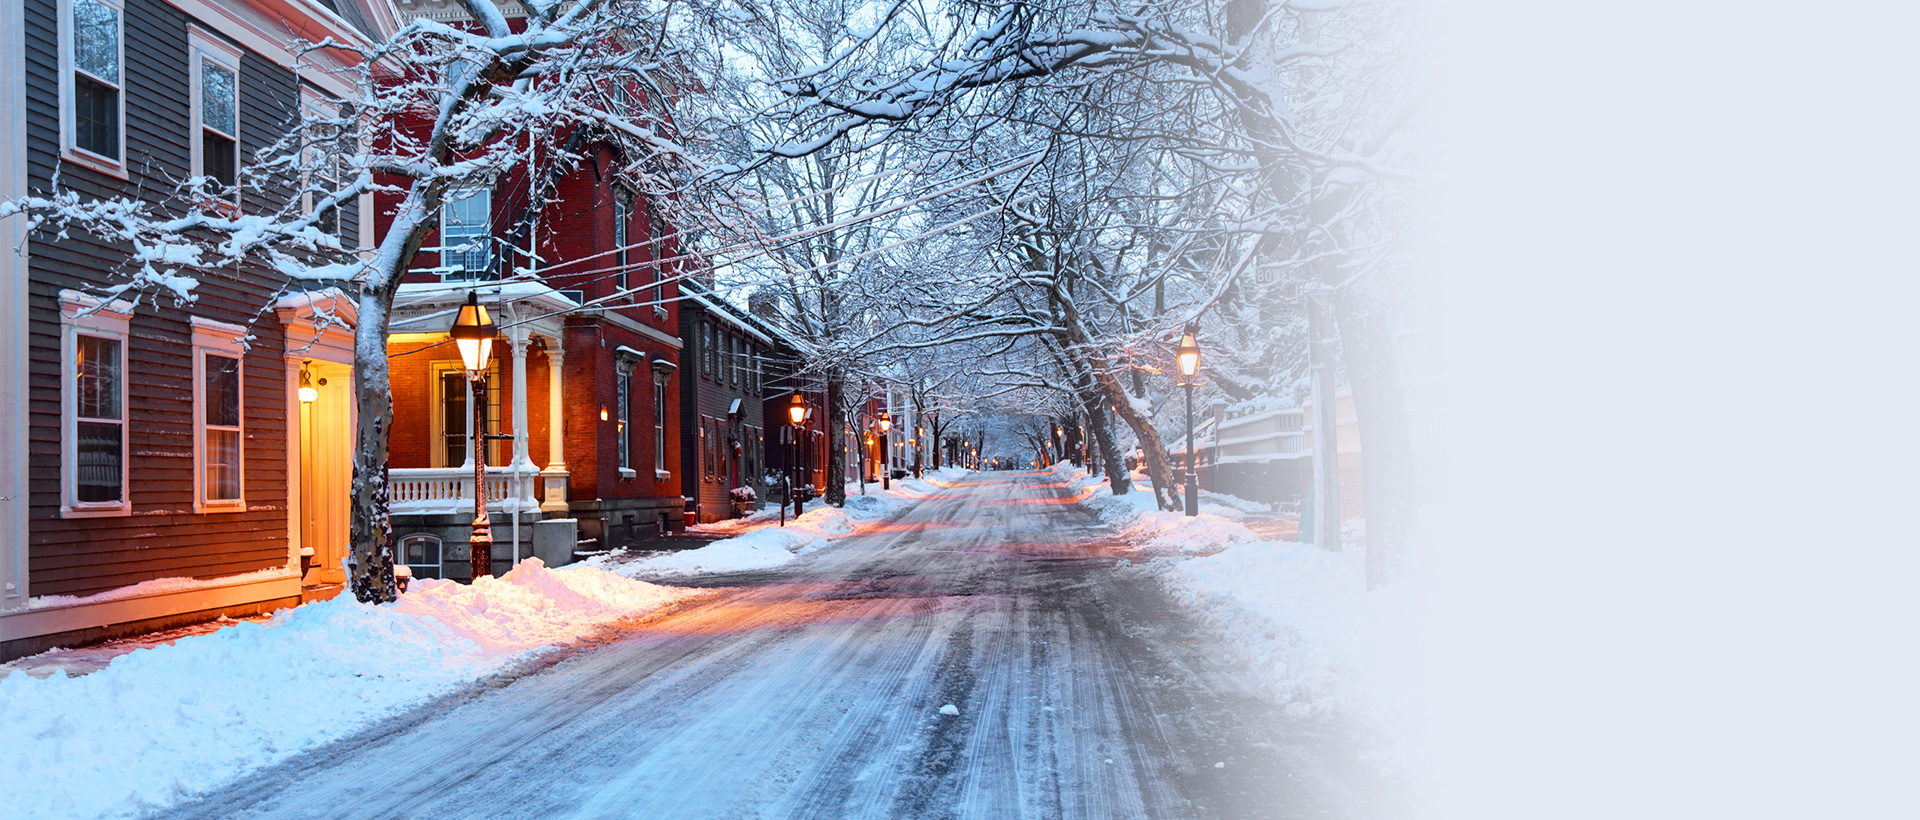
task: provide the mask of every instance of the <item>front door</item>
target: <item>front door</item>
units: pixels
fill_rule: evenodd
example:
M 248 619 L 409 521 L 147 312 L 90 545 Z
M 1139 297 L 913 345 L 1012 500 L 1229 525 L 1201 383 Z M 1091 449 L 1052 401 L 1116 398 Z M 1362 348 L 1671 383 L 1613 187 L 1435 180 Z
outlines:
M 310 361 L 306 366 L 318 397 L 312 402 L 301 402 L 300 414 L 301 458 L 301 546 L 314 548 L 314 570 L 306 578 L 307 583 L 345 583 L 342 561 L 348 554 L 353 442 L 352 371 L 349 365 Z

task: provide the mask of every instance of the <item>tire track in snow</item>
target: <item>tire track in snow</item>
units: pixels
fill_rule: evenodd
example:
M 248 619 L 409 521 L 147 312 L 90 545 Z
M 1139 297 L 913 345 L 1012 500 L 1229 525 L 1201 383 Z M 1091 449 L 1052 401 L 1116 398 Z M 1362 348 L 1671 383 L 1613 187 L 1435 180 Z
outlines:
M 265 772 L 173 812 L 181 817 L 414 817 L 585 818 L 1026 818 L 1352 816 L 1364 805 L 1316 740 L 1246 694 L 1253 690 L 1156 590 L 1118 577 L 1111 567 L 1124 556 L 1093 517 L 1033 476 L 987 475 L 936 494 L 897 516 L 771 572 L 709 577 L 699 584 L 725 584 L 704 601 L 648 622 L 517 679 L 504 678 Z M 948 701 L 962 707 L 959 717 L 935 714 Z

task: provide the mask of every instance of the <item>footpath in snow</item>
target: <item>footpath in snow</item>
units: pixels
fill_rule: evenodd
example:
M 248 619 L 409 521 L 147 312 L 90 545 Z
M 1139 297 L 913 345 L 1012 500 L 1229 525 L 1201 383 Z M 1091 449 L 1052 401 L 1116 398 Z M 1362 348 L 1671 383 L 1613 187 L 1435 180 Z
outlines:
M 654 612 L 698 591 L 659 586 L 588 567 L 548 568 L 531 558 L 504 575 L 471 585 L 417 578 L 397 603 L 372 607 L 343 596 L 122 655 L 97 672 L 74 678 L 59 670 L 43 680 L 18 671 L 0 680 L 0 787 L 10 818 L 113 818 L 163 808 L 261 766 L 270 765 L 588 634 L 607 622 Z
M 1363 548 L 1351 545 L 1339 553 L 1292 541 L 1265 540 L 1237 520 L 1259 506 L 1233 497 L 1207 494 L 1197 518 L 1157 509 L 1150 484 L 1136 480 L 1132 493 L 1114 497 L 1106 479 L 1089 477 L 1084 469 L 1063 465 L 1055 469 L 1081 503 L 1094 511 L 1148 559 L 1132 570 L 1149 574 L 1226 638 L 1226 643 L 1258 676 L 1267 696 L 1298 717 L 1335 713 L 1361 722 L 1378 735 L 1377 743 L 1392 746 L 1407 732 L 1410 708 L 1406 698 L 1410 598 L 1404 588 L 1366 589 Z M 1380 748 L 1381 763 L 1391 763 L 1394 753 Z
M 614 550 L 581 563 L 634 578 L 662 579 L 681 576 L 770 569 L 791 562 L 796 557 L 829 544 L 832 540 L 858 531 L 860 525 L 884 520 L 969 474 L 965 469 L 944 468 L 926 472 L 923 479 L 909 478 L 891 482 L 891 489 L 882 491 L 879 484 L 868 484 L 862 494 L 858 485 L 850 485 L 844 508 L 833 508 L 816 501 L 813 508 L 779 525 L 780 508 L 763 509 L 748 517 L 697 527 L 697 531 L 741 534 L 694 549 L 668 553 L 637 561 L 626 550 Z

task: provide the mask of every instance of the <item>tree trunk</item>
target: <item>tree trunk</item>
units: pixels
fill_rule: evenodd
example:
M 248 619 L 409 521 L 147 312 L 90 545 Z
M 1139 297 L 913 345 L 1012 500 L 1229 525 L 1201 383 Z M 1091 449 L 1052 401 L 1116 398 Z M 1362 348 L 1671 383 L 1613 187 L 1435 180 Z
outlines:
M 1403 393 L 1395 366 L 1391 323 L 1387 312 L 1345 293 L 1334 301 L 1343 357 L 1352 390 L 1362 449 L 1362 479 L 1366 525 L 1366 574 L 1369 589 L 1390 583 L 1399 573 L 1418 524 L 1417 479 Z
M 1111 492 L 1115 495 L 1125 495 L 1131 491 L 1130 473 L 1126 469 L 1123 457 L 1119 451 L 1108 422 L 1101 397 L 1095 394 L 1082 392 L 1078 394 L 1089 418 L 1089 423 L 1097 446 L 1099 457 L 1109 478 Z
M 354 597 L 361 602 L 378 603 L 395 601 L 388 459 L 392 411 L 389 361 L 385 352 L 388 323 L 395 288 L 365 288 L 360 295 L 355 331 L 354 385 L 357 404 L 357 422 L 352 489 L 353 501 L 350 524 L 351 552 L 348 581 Z
M 843 407 L 844 391 L 844 377 L 837 368 L 827 373 L 825 407 L 823 411 L 827 414 L 826 425 L 828 432 L 828 460 L 826 485 L 823 489 L 826 503 L 835 507 L 843 507 L 846 500 L 845 475 L 846 457 L 846 413 Z

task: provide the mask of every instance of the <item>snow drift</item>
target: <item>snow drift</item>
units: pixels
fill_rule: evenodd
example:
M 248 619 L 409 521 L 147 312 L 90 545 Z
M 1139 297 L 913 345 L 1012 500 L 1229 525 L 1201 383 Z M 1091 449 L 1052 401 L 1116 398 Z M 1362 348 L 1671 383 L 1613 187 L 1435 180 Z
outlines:
M 1387 742 L 1408 728 L 1406 636 L 1412 623 L 1406 589 L 1366 589 L 1363 549 L 1332 552 L 1298 542 L 1266 541 L 1235 520 L 1245 513 L 1243 505 L 1203 502 L 1200 517 L 1157 510 L 1150 488 L 1115 497 L 1104 479 L 1092 479 L 1081 468 L 1061 467 L 1055 471 L 1081 499 L 1129 542 L 1154 556 L 1130 571 L 1150 574 L 1191 611 L 1227 638 L 1226 643 L 1256 674 L 1267 696 L 1298 717 L 1336 713 L 1359 720 L 1387 736 Z
M 246 772 L 347 734 L 555 645 L 583 636 L 600 624 L 657 609 L 693 591 L 658 586 L 591 569 L 550 569 L 530 558 L 505 575 L 470 585 L 420 579 L 395 605 L 371 606 L 343 597 L 284 610 L 265 622 L 249 622 L 124 655 L 94 674 L 71 679 L 63 671 L 41 680 L 20 672 L 0 680 L 0 794 L 7 794 L 14 817 L 85 818 L 120 816 L 168 806 Z

